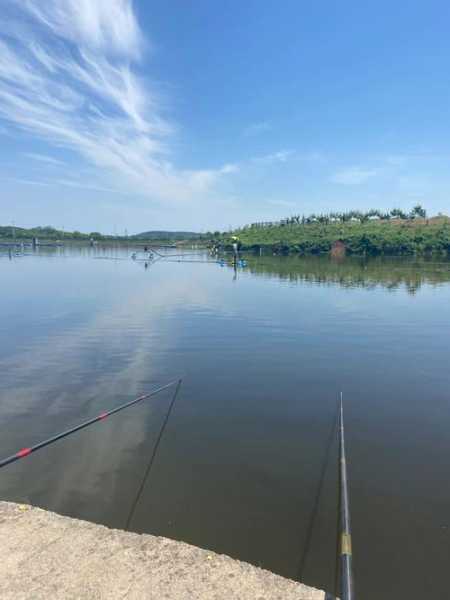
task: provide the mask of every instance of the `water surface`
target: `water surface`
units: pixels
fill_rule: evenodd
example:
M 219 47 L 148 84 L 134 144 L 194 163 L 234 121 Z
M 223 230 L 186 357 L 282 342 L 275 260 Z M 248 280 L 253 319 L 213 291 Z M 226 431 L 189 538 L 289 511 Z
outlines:
M 148 267 L 129 259 L 131 249 L 51 249 L 11 260 L 0 257 L 0 373 L 0 456 L 5 456 L 180 376 L 183 384 L 152 469 L 131 521 L 131 530 L 172 537 L 236 557 L 333 592 L 335 577 L 337 502 L 337 446 L 333 433 L 338 393 L 344 392 L 353 526 L 354 563 L 358 596 L 367 600 L 446 597 L 448 562 L 450 558 L 450 366 L 450 262 L 396 259 L 331 261 L 327 258 L 250 258 L 246 270 L 206 262 L 202 253 L 179 262 L 160 261 Z M 125 527 L 171 397 L 166 392 L 3 469 L 0 474 L 0 498 L 32 503 L 65 514 L 121 528 Z

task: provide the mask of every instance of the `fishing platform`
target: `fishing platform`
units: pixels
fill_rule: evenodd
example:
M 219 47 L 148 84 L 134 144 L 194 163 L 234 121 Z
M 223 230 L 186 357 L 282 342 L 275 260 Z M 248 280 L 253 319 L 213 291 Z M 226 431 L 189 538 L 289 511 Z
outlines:
M 324 600 L 324 593 L 243 562 L 181 542 L 146 534 L 141 535 L 107 528 L 103 526 L 62 516 L 30 506 L 0 501 L 0 544 L 2 548 L 2 560 L 0 564 L 0 597 L 4 600 L 80 600 L 109 599 L 148 600 L 262 600 Z

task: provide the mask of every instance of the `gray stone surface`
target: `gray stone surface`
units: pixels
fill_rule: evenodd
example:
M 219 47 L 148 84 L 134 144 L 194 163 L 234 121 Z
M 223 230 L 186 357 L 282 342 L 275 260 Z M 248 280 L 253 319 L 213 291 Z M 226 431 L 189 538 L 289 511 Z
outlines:
M 5 600 L 59 600 L 124 599 L 221 600 L 323 600 L 324 593 L 283 578 L 245 563 L 186 544 L 159 537 L 129 533 L 65 517 L 33 507 L 0 501 L 0 599 Z

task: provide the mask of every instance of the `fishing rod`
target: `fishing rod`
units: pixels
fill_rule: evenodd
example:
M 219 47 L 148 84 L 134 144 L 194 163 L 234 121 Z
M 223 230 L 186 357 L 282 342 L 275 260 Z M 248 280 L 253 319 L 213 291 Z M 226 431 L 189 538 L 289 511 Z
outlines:
M 172 386 L 177 385 L 177 391 L 182 380 L 175 380 L 135 399 L 119 406 L 109 411 L 100 413 L 99 415 L 72 428 L 60 433 L 32 446 L 23 448 L 16 453 L 0 461 L 0 469 L 18 460 L 27 456 L 36 451 L 95 423 L 105 419 L 110 416 L 129 407 L 153 396 Z
M 346 460 L 344 422 L 343 402 L 342 391 L 340 397 L 339 424 L 339 447 L 340 469 L 340 572 L 340 594 L 341 600 L 354 600 L 354 592 L 352 566 L 352 553 L 351 530 L 347 468 Z

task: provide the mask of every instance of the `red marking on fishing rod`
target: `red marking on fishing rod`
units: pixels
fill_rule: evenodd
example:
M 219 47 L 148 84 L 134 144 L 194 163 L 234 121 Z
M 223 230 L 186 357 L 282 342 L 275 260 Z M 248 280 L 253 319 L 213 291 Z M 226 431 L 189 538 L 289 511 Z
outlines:
M 30 454 L 31 454 L 32 450 L 31 448 L 23 448 L 15 455 L 19 458 L 21 458 L 27 456 Z
M 152 391 L 147 394 L 143 395 L 136 399 L 121 405 L 107 412 L 102 412 L 97 416 L 66 431 L 64 431 L 31 447 L 23 448 L 13 455 L 0 460 L 0 469 L 10 464 L 19 459 L 24 457 L 60 440 L 85 428 L 127 408 L 146 398 L 149 398 L 176 384 L 177 382 L 173 381 Z M 178 380 L 178 387 L 182 381 Z

